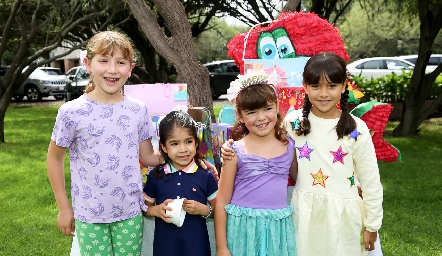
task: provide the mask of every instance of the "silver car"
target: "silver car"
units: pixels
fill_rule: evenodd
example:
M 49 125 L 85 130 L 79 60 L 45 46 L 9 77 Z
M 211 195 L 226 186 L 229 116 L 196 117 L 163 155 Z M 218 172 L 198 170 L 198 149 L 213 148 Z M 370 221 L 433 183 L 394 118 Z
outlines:
M 64 99 L 65 95 L 65 78 L 60 69 L 51 67 L 39 67 L 34 70 L 20 87 L 15 91 L 13 95 L 14 99 L 18 100 L 22 100 L 25 95 L 29 101 L 40 101 L 43 97 L 54 96 L 58 100 Z M 27 68 L 22 71 L 24 72 Z

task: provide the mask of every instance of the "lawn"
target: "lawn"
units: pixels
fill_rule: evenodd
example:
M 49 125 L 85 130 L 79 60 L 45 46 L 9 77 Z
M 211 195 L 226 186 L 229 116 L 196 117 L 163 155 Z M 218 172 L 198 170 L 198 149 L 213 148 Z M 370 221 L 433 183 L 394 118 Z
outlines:
M 0 235 L 0 255 L 68 255 L 70 249 L 71 239 L 62 235 L 57 228 L 56 221 L 58 213 L 46 172 L 46 153 L 58 106 L 39 108 L 8 108 L 5 119 L 5 144 L 0 144 L 1 173 L 0 184 L 0 198 L 3 207 L 0 208 L 0 224 L 2 228 Z M 384 191 L 384 221 L 380 234 L 384 255 L 426 255 L 430 256 L 442 255 L 442 230 L 441 215 L 442 209 L 441 170 L 440 166 L 442 153 L 442 120 L 431 119 L 424 123 L 417 137 L 411 138 L 395 138 L 390 135 L 392 130 L 397 123 L 389 123 L 385 132 L 385 139 L 401 151 L 403 160 L 399 162 L 379 164 Z M 65 167 L 68 171 L 68 162 L 66 157 Z M 220 106 L 215 109 L 216 114 L 219 110 Z

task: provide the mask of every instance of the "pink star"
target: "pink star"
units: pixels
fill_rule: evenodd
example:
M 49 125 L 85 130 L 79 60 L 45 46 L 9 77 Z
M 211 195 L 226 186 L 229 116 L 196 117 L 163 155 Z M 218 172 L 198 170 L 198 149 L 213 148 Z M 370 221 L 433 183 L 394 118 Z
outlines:
M 333 162 L 334 163 L 340 161 L 343 165 L 344 163 L 344 157 L 349 153 L 345 153 L 342 151 L 342 147 L 341 145 L 337 151 L 330 151 L 330 153 L 332 153 L 334 157 Z
M 303 157 L 308 158 L 306 159 L 310 160 L 310 153 L 314 151 L 315 150 L 308 147 L 308 143 L 306 141 L 304 145 L 302 146 L 304 147 L 295 147 L 299 150 L 299 154 L 300 153 L 298 158 L 301 159 Z

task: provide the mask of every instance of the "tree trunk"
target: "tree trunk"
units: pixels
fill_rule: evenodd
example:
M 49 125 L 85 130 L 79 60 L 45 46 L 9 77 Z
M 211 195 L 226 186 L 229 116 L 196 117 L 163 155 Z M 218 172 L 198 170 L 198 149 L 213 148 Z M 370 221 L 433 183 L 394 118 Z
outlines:
M 301 0 L 288 0 L 282 10 L 284 12 L 290 12 L 288 11 L 294 12 L 298 10 L 298 6 L 300 6 Z
M 147 5 L 144 0 L 126 0 L 126 1 L 134 16 L 138 21 L 143 32 L 160 55 L 173 65 L 184 83 L 187 83 L 188 87 L 189 104 L 193 106 L 200 106 L 210 108 L 212 115 L 212 120 L 214 120 L 213 107 L 213 102 L 211 96 L 209 76 L 207 68 L 200 64 L 197 58 L 192 39 L 192 31 L 182 4 L 179 0 L 153 0 L 157 10 L 164 20 L 171 36 L 167 37 L 160 27 L 155 16 Z
M 4 128 L 5 128 L 4 123 L 5 114 L 11 100 L 12 94 L 10 89 L 12 88 L 10 87 L 8 87 L 5 92 L 0 90 L 1 94 L 0 101 L 0 144 L 5 143 L 5 139 Z
M 418 56 L 409 87 L 405 98 L 402 119 L 399 125 L 393 130 L 393 135 L 399 137 L 412 136 L 416 134 L 420 125 L 428 116 L 430 110 L 435 108 L 437 103 L 441 101 L 441 99 L 436 100 L 430 108 L 431 109 L 421 113 L 422 108 L 425 101 L 429 96 L 432 85 L 442 69 L 440 66 L 430 74 L 425 74 L 425 68 L 428 62 L 433 44 L 436 37 L 442 27 L 442 14 L 440 13 L 442 8 L 442 3 L 434 4 L 431 9 L 436 11 L 435 12 L 431 11 L 429 0 L 422 0 L 418 2 L 418 8 L 420 23 L 420 32 Z

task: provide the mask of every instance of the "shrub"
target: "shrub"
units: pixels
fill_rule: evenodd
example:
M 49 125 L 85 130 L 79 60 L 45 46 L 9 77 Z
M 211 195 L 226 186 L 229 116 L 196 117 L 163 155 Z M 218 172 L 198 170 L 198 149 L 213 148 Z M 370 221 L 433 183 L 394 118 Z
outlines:
M 403 71 L 402 75 L 397 75 L 393 73 L 380 78 L 374 79 L 367 79 L 363 77 L 350 74 L 350 77 L 361 90 L 364 94 L 363 101 L 367 101 L 374 100 L 381 102 L 391 103 L 402 102 L 404 101 L 407 91 L 407 87 L 410 83 L 412 74 L 409 72 Z M 437 93 L 441 90 L 442 86 L 442 75 L 440 75 L 433 84 L 431 89 L 429 98 L 432 99 L 437 98 Z

